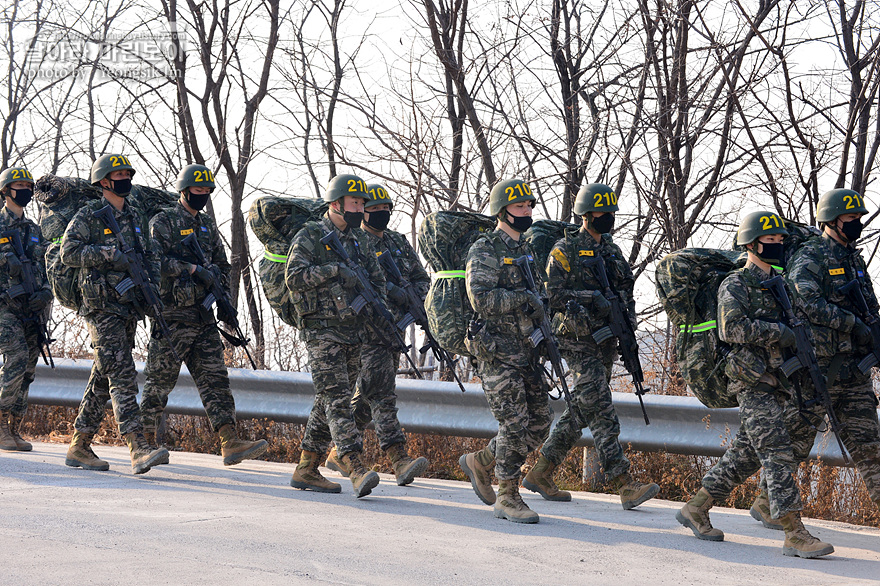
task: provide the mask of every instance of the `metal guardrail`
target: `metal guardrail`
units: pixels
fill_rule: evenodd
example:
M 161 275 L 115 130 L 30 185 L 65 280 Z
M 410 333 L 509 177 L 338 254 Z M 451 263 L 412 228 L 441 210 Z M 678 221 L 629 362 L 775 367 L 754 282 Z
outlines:
M 679 454 L 710 456 L 721 456 L 739 429 L 738 409 L 709 409 L 692 397 L 646 395 L 646 405 L 651 421 L 651 426 L 644 425 L 637 397 L 633 394 L 614 392 L 613 400 L 621 425 L 620 442 L 640 451 L 662 451 Z M 407 432 L 469 437 L 490 438 L 496 433 L 497 425 L 479 385 L 466 383 L 467 392 L 463 394 L 455 383 L 397 378 L 399 420 Z M 314 391 L 310 375 L 306 373 L 230 369 L 230 383 L 235 399 L 238 419 L 264 418 L 280 422 L 305 423 L 313 403 Z M 92 366 L 90 360 L 58 359 L 54 370 L 39 363 L 35 381 L 31 384 L 29 398 L 30 403 L 78 407 Z M 167 411 L 175 414 L 204 415 L 204 409 L 194 383 L 187 370 L 183 368 L 175 390 L 170 396 Z M 822 460 L 833 465 L 843 465 L 842 457 L 834 440 L 826 434 L 819 437 L 811 455 L 815 460 L 821 453 Z M 557 418 L 566 407 L 563 401 L 552 401 L 554 412 Z M 586 430 L 578 445 L 591 446 L 593 442 L 591 434 Z M 138 364 L 140 389 L 144 384 L 143 364 Z

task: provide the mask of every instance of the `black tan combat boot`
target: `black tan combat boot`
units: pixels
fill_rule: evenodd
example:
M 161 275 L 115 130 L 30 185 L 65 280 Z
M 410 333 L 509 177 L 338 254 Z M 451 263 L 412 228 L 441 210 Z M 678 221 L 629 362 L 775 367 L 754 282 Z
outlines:
M 784 530 L 778 520 L 771 517 L 768 493 L 763 490 L 756 498 L 750 509 L 750 515 L 756 520 L 762 523 L 765 528 L 777 530 Z
M 713 506 L 713 498 L 705 488 L 701 488 L 695 496 L 683 506 L 681 510 L 676 513 L 676 519 L 684 526 L 690 528 L 698 539 L 713 541 L 723 541 L 724 535 L 722 531 L 712 527 L 710 520 L 708 511 Z
M 333 446 L 330 451 L 324 465 L 327 468 L 338 472 L 347 478 L 351 471 L 342 460 L 337 453 L 335 445 Z
M 33 447 L 32 444 L 26 441 L 21 437 L 20 432 L 22 416 L 18 415 L 10 415 L 9 420 L 9 431 L 13 438 L 17 446 L 18 451 L 32 451 Z
M 156 450 L 160 449 L 156 438 L 157 434 L 155 428 L 144 427 L 143 435 L 147 443 L 151 450 Z M 170 453 L 155 463 L 155 465 L 163 465 L 169 463 Z M 168 453 L 167 448 L 165 453 Z
M 396 478 L 398 486 L 404 486 L 412 483 L 415 478 L 424 474 L 427 469 L 429 464 L 427 459 L 423 457 L 419 457 L 414 460 L 410 457 L 403 442 L 391 446 L 385 450 L 387 456 L 391 462 Z
M 226 424 L 219 429 L 218 434 L 221 440 L 221 454 L 223 458 L 223 465 L 228 466 L 235 465 L 240 463 L 246 459 L 255 459 L 263 455 L 268 449 L 268 442 L 265 440 L 249 441 L 240 439 L 233 424 Z
M 791 511 L 779 519 L 785 533 L 785 538 L 782 551 L 783 555 L 804 558 L 814 558 L 834 553 L 834 547 L 830 544 L 825 543 L 811 535 L 803 525 L 799 511 Z
M 536 464 L 528 473 L 522 483 L 525 488 L 533 492 L 539 493 L 545 500 L 566 502 L 571 501 L 571 492 L 560 490 L 553 480 L 553 472 L 558 467 L 543 455 L 540 455 Z
M 379 481 L 379 477 L 377 473 L 373 471 L 368 471 L 363 465 L 359 452 L 351 452 L 342 456 L 343 463 L 351 470 L 349 477 L 352 483 L 354 493 L 357 498 L 363 497 L 371 493 L 372 489 L 378 485 Z
M 149 471 L 152 467 L 163 463 L 167 463 L 169 458 L 168 450 L 164 448 L 153 448 L 147 442 L 142 433 L 133 433 L 124 434 L 124 439 L 130 450 L 132 470 L 135 475 L 143 474 Z
M 539 522 L 539 516 L 526 505 L 519 494 L 519 478 L 510 480 L 499 480 L 499 486 L 497 499 L 494 505 L 494 517 L 499 518 L 506 519 L 516 523 L 533 524 Z
M 321 459 L 319 453 L 302 450 L 300 460 L 293 474 L 290 483 L 291 487 L 306 490 L 328 493 L 341 493 L 341 485 L 328 480 L 318 471 L 318 466 Z
M 9 421 L 10 417 L 10 413 L 6 412 L 0 412 L 0 449 L 7 451 L 18 451 L 18 445 L 10 430 Z
M 66 455 L 65 464 L 70 467 L 78 467 L 88 470 L 104 471 L 109 470 L 109 462 L 99 459 L 90 446 L 94 434 L 84 434 L 76 430 Z
M 654 483 L 646 484 L 641 483 L 633 479 L 629 473 L 625 473 L 613 479 L 613 483 L 619 492 L 623 510 L 629 510 L 641 504 L 657 495 L 660 489 L 658 485 Z
M 461 468 L 469 478 L 475 493 L 481 501 L 490 506 L 495 504 L 496 500 L 496 495 L 491 483 L 491 472 L 495 465 L 495 460 L 494 455 L 489 451 L 488 446 L 481 451 L 462 455 L 459 460 L 459 464 Z

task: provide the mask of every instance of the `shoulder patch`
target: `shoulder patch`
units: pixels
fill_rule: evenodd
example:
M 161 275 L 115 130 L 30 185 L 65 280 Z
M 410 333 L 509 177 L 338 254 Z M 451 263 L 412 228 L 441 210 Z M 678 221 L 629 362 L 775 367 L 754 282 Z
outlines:
M 805 268 L 812 273 L 817 276 L 820 275 L 821 271 L 821 267 L 816 263 L 812 261 L 808 262 Z
M 571 271 L 570 263 L 564 253 L 560 248 L 554 248 L 551 252 L 552 259 L 556 260 L 563 269 L 567 272 Z

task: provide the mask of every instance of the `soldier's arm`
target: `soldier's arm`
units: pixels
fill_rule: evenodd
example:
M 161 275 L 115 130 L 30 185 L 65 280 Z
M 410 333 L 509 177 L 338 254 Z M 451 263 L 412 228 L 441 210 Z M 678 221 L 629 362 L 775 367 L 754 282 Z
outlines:
M 173 240 L 172 231 L 172 227 L 168 218 L 164 212 L 160 212 L 151 219 L 149 225 L 150 239 L 154 248 L 160 259 L 160 270 L 163 277 L 175 278 L 180 276 L 184 271 L 189 272 L 189 264 L 169 256 Z
M 323 265 L 314 265 L 315 251 L 315 244 L 309 230 L 304 228 L 299 231 L 292 241 L 285 270 L 285 278 L 288 288 L 293 291 L 304 291 L 320 287 L 330 279 L 339 275 L 339 263 L 330 263 Z
M 231 279 L 231 265 L 228 260 L 227 254 L 217 226 L 212 222 L 209 228 L 212 232 L 212 247 L 207 256 L 208 261 L 219 268 L 223 285 L 226 290 L 227 294 L 229 294 Z
M 467 256 L 466 269 L 466 287 L 469 299 L 476 312 L 481 316 L 494 315 L 499 315 L 511 312 L 526 303 L 527 295 L 524 291 L 513 291 L 498 286 L 500 265 L 491 242 L 484 238 L 477 241 L 470 249 Z
M 386 295 L 386 280 L 384 272 L 378 262 L 375 249 L 367 237 L 363 237 L 358 240 L 363 249 L 363 253 L 365 258 L 365 267 L 370 277 L 370 281 L 375 291 L 380 298 L 383 304 L 387 307 L 388 301 Z
M 595 293 L 593 289 L 573 289 L 575 281 L 575 272 L 585 270 L 579 263 L 579 259 L 569 259 L 560 241 L 551 251 L 548 257 L 546 269 L 547 280 L 546 287 L 550 302 L 551 309 L 558 312 L 565 310 L 568 301 L 573 300 L 588 310 L 591 308 Z
M 107 246 L 90 243 L 89 215 L 92 213 L 90 208 L 86 207 L 78 211 L 65 230 L 62 240 L 60 255 L 62 263 L 68 266 L 85 268 L 100 267 L 111 260 L 116 249 L 116 246 Z
M 33 256 L 32 261 L 40 277 L 42 284 L 42 288 L 46 290 L 50 290 L 47 277 L 45 259 L 45 255 L 48 243 L 43 237 L 39 226 L 33 223 L 30 229 L 31 235 L 37 238 L 37 242 L 33 249 Z
M 828 301 L 822 293 L 822 273 L 823 269 L 820 264 L 813 260 L 807 255 L 796 255 L 787 271 L 787 279 L 798 295 L 801 306 L 811 323 L 830 328 L 850 332 L 855 325 L 855 315 L 839 306 Z
M 720 286 L 718 294 L 718 328 L 719 338 L 723 341 L 736 344 L 749 344 L 764 345 L 778 342 L 782 337 L 780 324 L 752 318 L 749 311 L 750 306 L 748 289 L 746 285 L 738 275 L 734 274 L 725 279 Z

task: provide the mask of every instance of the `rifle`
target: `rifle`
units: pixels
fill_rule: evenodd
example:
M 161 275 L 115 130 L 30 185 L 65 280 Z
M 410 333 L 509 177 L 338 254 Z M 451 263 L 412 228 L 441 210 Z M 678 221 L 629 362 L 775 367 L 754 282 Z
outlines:
M 14 252 L 22 266 L 21 283 L 10 288 L 5 292 L 12 300 L 25 294 L 29 299 L 37 290 L 33 269 L 33 262 L 25 252 L 20 232 L 16 229 L 11 229 L 0 234 L 0 238 L 9 240 L 12 244 Z M 55 340 L 50 337 L 47 324 L 47 319 L 44 319 L 43 312 L 29 312 L 24 321 L 31 321 L 37 324 L 39 349 L 45 364 L 55 368 L 50 346 Z
M 211 313 L 212 306 L 216 303 L 219 311 L 232 320 L 227 325 L 231 325 L 235 332 L 234 336 L 219 327 L 219 323 L 215 322 L 218 330 L 231 345 L 243 348 L 254 370 L 258 369 L 247 347 L 250 340 L 246 338 L 240 327 L 237 317 L 237 312 L 220 282 L 220 276 L 217 271 L 213 271 L 215 278 L 208 294 L 201 304 L 201 308 L 206 312 Z M 211 270 L 194 232 L 188 235 L 182 240 L 182 244 L 190 249 L 196 258 L 198 263 L 206 270 Z
M 150 279 L 143 260 L 144 252 L 139 240 L 135 237 L 133 246 L 129 246 L 122 235 L 110 204 L 108 204 L 93 213 L 93 216 L 101 220 L 116 238 L 120 250 L 126 257 L 129 263 L 128 276 L 116 285 L 115 289 L 120 296 L 136 286 L 141 293 L 155 323 L 159 325 L 162 335 L 168 340 L 171 351 L 177 361 L 183 362 L 176 351 L 171 334 L 162 314 L 164 308 L 161 301 L 152 288 Z
M 393 335 L 397 350 L 405 355 L 417 378 L 423 378 L 417 366 L 407 351 L 410 347 L 401 336 L 393 317 L 381 301 L 371 284 L 369 275 L 365 269 L 352 259 L 344 248 L 335 231 L 329 231 L 319 241 L 340 257 L 347 267 L 356 275 L 358 282 L 358 295 L 351 303 L 351 307 L 358 315 L 368 303 L 376 315 L 386 322 Z M 368 319 L 367 322 L 381 338 L 387 339 L 385 335 L 376 327 L 375 323 Z
M 816 397 L 804 403 L 800 393 L 799 383 L 795 382 L 799 402 L 804 407 L 809 407 L 819 402 L 825 409 L 829 422 L 842 454 L 845 464 L 849 465 L 849 459 L 841 438 L 840 424 L 836 416 L 827 386 L 825 377 L 821 373 L 807 326 L 796 317 L 782 277 L 778 275 L 762 282 L 761 286 L 769 291 L 782 309 L 785 324 L 794 332 L 796 341 L 794 356 L 784 362 L 780 369 L 788 378 L 802 368 L 806 368 L 814 388 Z
M 637 350 L 633 351 L 637 346 L 637 341 L 628 310 L 617 293 L 613 289 L 608 278 L 604 260 L 600 253 L 588 259 L 583 261 L 584 268 L 592 271 L 602 287 L 602 293 L 611 305 L 610 321 L 608 325 L 601 328 L 593 333 L 594 341 L 599 344 L 612 337 L 616 337 L 620 343 L 620 350 L 624 366 L 632 377 L 635 393 L 638 398 L 646 425 L 650 424 L 643 400 L 643 395 L 650 390 L 643 387 L 644 376 Z
M 573 415 L 577 415 L 567 384 L 561 356 L 557 343 L 553 334 L 549 320 L 545 313 L 538 326 L 529 337 L 531 345 L 536 348 L 543 343 L 546 353 L 561 389 L 569 410 Z M 522 273 L 526 281 L 529 291 L 538 296 L 539 292 L 530 264 L 531 256 L 523 255 L 513 261 Z
M 406 327 L 414 323 L 420 326 L 425 336 L 426 344 L 418 351 L 423 355 L 430 349 L 439 360 L 446 365 L 462 392 L 466 391 L 455 370 L 456 361 L 449 352 L 442 348 L 430 332 L 427 315 L 422 301 L 415 291 L 413 284 L 404 278 L 391 255 L 387 253 L 381 253 L 378 258 L 381 265 L 385 268 L 395 285 L 403 289 L 406 295 L 406 313 L 396 325 L 400 331 L 405 331 Z
M 839 292 L 847 296 L 854 305 L 859 318 L 870 328 L 872 335 L 872 349 L 870 353 L 862 359 L 858 365 L 859 370 L 864 374 L 868 374 L 871 368 L 880 363 L 880 318 L 876 315 L 871 313 L 863 294 L 860 283 L 857 279 L 854 279 L 839 288 Z

